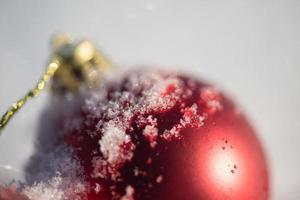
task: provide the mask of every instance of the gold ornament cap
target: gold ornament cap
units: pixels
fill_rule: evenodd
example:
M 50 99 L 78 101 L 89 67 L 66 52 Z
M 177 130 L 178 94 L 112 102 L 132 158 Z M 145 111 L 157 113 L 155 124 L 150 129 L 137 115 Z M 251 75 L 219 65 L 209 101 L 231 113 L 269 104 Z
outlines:
M 97 86 L 105 73 L 107 72 L 111 65 L 111 62 L 107 58 L 103 56 L 104 54 L 98 50 L 94 43 L 89 40 L 83 40 L 73 41 L 68 35 L 64 34 L 59 34 L 54 37 L 52 41 L 53 53 L 53 58 L 57 58 L 60 62 L 61 67 L 59 67 L 53 77 L 52 89 L 54 93 L 64 94 L 67 92 L 78 92 L 79 88 L 84 86 L 90 88 L 98 87 Z

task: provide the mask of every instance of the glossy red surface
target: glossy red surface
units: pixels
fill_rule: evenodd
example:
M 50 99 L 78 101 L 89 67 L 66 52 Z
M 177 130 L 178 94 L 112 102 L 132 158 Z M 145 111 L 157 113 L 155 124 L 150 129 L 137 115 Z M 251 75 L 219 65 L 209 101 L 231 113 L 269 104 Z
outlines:
M 17 191 L 15 186 L 13 185 L 5 187 L 0 185 L 0 200 L 29 200 L 26 196 L 22 194 Z
M 268 166 L 261 146 L 251 126 L 232 101 L 213 87 L 190 77 L 158 72 L 148 75 L 143 72 L 131 72 L 120 80 L 109 84 L 100 98 L 88 99 L 89 104 L 83 105 L 79 116 L 74 116 L 74 119 L 80 117 L 80 124 L 72 128 L 64 126 L 59 132 L 64 132 L 63 137 L 58 144 L 66 144 L 72 149 L 82 168 L 84 180 L 89 184 L 83 195 L 87 195 L 87 200 L 109 200 L 114 199 L 133 200 L 267 200 L 269 195 Z
M 143 136 L 144 125 L 138 124 L 136 121 L 140 114 L 136 112 L 130 121 L 131 130 L 127 132 L 132 135 L 132 142 L 135 146 L 134 155 L 130 160 L 117 167 L 121 178 L 117 181 L 91 177 L 90 175 L 94 169 L 90 161 L 96 156 L 91 153 L 99 148 L 98 141 L 101 137 L 101 133 L 93 138 L 87 136 L 85 131 L 94 129 L 96 123 L 83 128 L 79 138 L 77 133 L 75 138 L 68 134 L 65 141 L 75 147 L 82 147 L 77 153 L 84 166 L 87 179 L 92 185 L 101 184 L 102 190 L 97 195 L 94 191 L 89 194 L 89 199 L 113 199 L 113 193 L 124 194 L 128 185 L 134 189 L 133 198 L 137 200 L 210 200 L 214 199 L 223 200 L 268 200 L 268 171 L 265 157 L 255 133 L 247 121 L 231 101 L 206 85 L 197 81 L 189 86 L 189 77 L 177 77 L 184 82 L 183 90 L 191 89 L 192 95 L 187 98 L 181 99 L 170 109 L 155 111 L 148 111 L 144 117 L 153 116 L 157 121 L 158 137 L 162 136 L 165 130 L 178 125 L 179 119 L 185 116 L 193 118 L 194 113 L 188 109 L 194 104 L 198 105 L 196 115 L 206 118 L 202 121 L 194 121 L 187 127 L 179 128 L 180 136 L 174 139 L 156 140 L 157 144 L 153 149 L 148 143 L 148 139 Z M 166 86 L 165 92 L 161 93 L 161 98 L 175 91 L 173 84 Z M 208 103 L 215 99 L 219 104 L 210 107 Z M 121 93 L 129 89 L 118 89 Z M 115 92 L 114 86 L 109 93 Z M 119 101 L 112 99 L 108 96 L 108 100 Z M 96 119 L 98 121 L 107 119 Z M 84 113 L 85 116 L 91 113 Z

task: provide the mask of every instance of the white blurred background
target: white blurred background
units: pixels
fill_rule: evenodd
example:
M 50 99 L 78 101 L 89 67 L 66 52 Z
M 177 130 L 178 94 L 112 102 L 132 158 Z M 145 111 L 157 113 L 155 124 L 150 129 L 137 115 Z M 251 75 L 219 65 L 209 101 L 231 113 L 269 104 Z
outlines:
M 8 106 L 33 86 L 43 71 L 49 55 L 49 40 L 53 33 L 63 31 L 78 36 L 83 36 L 95 40 L 117 63 L 129 66 L 139 64 L 152 64 L 172 67 L 196 74 L 217 84 L 236 98 L 258 130 L 269 158 L 272 174 L 272 200 L 300 200 L 300 194 L 300 38 L 300 0 L 238 0 L 234 1 L 210 0 L 118 0 L 62 1 L 58 0 L 46 1 L 23 1 L 0 0 L 0 113 L 4 112 Z M 13 119 L 0 138 L 0 181 L 8 182 L 14 178 L 22 178 L 21 168 L 32 151 L 33 135 L 40 112 L 45 106 L 49 94 L 45 93 L 37 99 L 31 102 Z

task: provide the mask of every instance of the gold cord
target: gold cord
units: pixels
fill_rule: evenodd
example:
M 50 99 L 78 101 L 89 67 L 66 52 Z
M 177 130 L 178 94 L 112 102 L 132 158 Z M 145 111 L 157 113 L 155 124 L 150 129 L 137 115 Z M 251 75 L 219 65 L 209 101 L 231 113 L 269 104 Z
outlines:
M 11 106 L 7 111 L 1 118 L 0 123 L 0 135 L 5 126 L 7 125 L 10 120 L 16 113 L 20 108 L 22 108 L 25 103 L 30 99 L 39 95 L 41 91 L 43 91 L 47 82 L 51 79 L 61 64 L 59 60 L 57 59 L 53 59 L 51 63 L 48 66 L 46 70 L 41 78 L 38 82 L 36 86 L 32 89 L 28 91 L 26 95 L 15 103 L 11 105 Z

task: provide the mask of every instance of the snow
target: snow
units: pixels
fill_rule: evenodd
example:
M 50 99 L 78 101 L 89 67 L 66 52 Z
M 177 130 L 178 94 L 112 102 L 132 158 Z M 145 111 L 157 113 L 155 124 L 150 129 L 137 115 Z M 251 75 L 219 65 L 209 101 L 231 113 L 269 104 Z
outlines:
M 31 200 L 62 200 L 66 198 L 64 192 L 60 187 L 60 186 L 62 183 L 62 179 L 60 175 L 57 176 L 52 178 L 52 179 L 45 183 L 43 182 L 37 183 L 30 187 L 28 185 L 23 191 L 23 193 Z
M 129 185 L 126 187 L 126 194 L 121 197 L 121 200 L 134 200 L 134 193 L 135 191 L 133 187 Z
M 69 180 L 65 178 L 63 178 L 59 172 L 56 173 L 58 174 L 46 182 L 42 182 L 36 183 L 31 186 L 26 186 L 22 191 L 23 194 L 30 200 L 67 200 L 71 199 L 76 200 L 83 200 L 83 198 L 82 194 L 86 189 L 85 185 L 83 183 L 74 181 L 75 180 Z
M 200 98 L 205 102 L 207 107 L 208 107 L 210 112 L 215 113 L 216 111 L 220 111 L 222 109 L 222 105 L 220 101 L 220 94 L 219 92 L 216 88 L 212 87 L 204 87 L 206 88 L 202 88 L 201 91 Z
M 22 192 L 30 200 L 67 200 L 71 199 L 78 200 L 83 200 L 82 193 L 87 189 L 87 185 L 84 181 L 82 175 L 80 163 L 74 157 L 71 150 L 64 146 L 59 146 L 55 148 L 54 147 L 53 152 L 48 153 L 44 152 L 40 152 L 36 154 L 31 164 L 31 168 L 32 172 L 28 171 L 27 177 L 28 183 L 32 182 L 32 184 L 26 185 Z
M 131 142 L 131 139 L 129 135 L 125 133 L 125 131 L 117 127 L 112 123 L 108 123 L 105 128 L 104 131 L 103 136 L 99 142 L 101 152 L 104 157 L 110 164 L 114 165 L 122 160 L 124 162 L 123 160 L 127 160 L 132 158 L 132 152 L 122 150 L 122 145 L 126 144 Z

